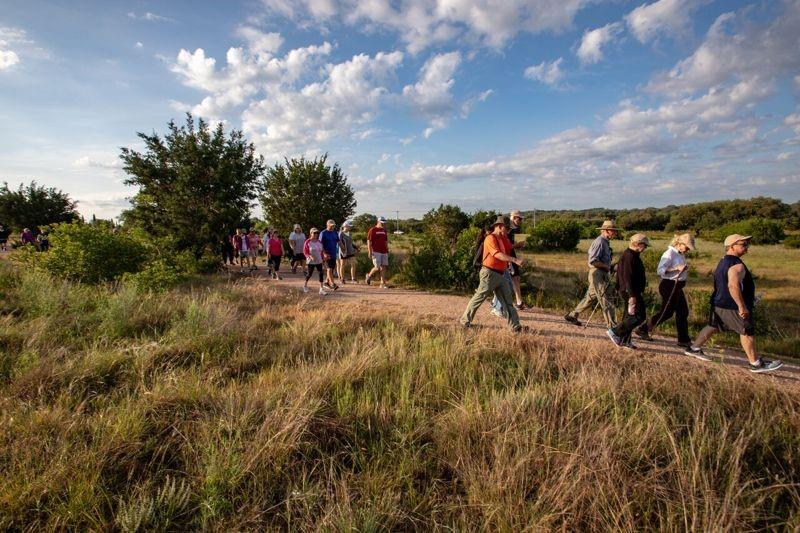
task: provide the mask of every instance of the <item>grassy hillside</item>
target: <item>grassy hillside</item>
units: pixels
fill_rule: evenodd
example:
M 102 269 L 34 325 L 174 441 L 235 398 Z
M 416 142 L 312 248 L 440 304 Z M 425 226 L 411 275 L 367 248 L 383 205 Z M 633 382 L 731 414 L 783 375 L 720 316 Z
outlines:
M 551 528 L 590 529 L 759 529 L 800 527 L 800 392 L 796 385 L 737 369 L 640 354 L 610 353 L 606 344 L 511 334 L 492 330 L 464 333 L 434 319 L 324 302 L 250 281 L 231 284 L 225 278 L 208 279 L 162 295 L 140 295 L 124 287 L 87 288 L 2 268 L 0 278 L 0 528 L 7 529 L 301 529 L 496 529 Z

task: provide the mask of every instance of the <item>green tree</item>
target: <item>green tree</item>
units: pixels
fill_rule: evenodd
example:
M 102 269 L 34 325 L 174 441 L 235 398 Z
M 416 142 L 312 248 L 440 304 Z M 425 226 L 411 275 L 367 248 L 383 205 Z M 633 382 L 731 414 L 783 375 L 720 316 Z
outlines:
M 373 214 L 369 213 L 364 213 L 357 216 L 353 219 L 354 227 L 355 231 L 367 231 L 376 224 L 377 220 L 377 216 Z
M 296 159 L 286 159 L 284 164 L 278 164 L 268 169 L 260 185 L 260 201 L 268 223 L 283 234 L 288 234 L 295 223 L 300 224 L 306 232 L 312 226 L 323 228 L 328 219 L 334 219 L 339 225 L 354 213 L 356 205 L 354 192 L 338 164 L 327 165 L 327 154 L 311 161 L 304 158 Z
M 470 222 L 471 226 L 482 229 L 488 227 L 495 222 L 500 213 L 493 210 L 486 211 L 484 210 L 479 210 L 472 214 Z
M 76 203 L 65 193 L 60 190 L 37 185 L 35 180 L 26 186 L 21 183 L 17 190 L 11 190 L 6 182 L 0 190 L 0 223 L 13 230 L 21 230 L 27 227 L 33 230 L 38 227 L 75 220 L 79 218 L 76 208 Z
M 212 130 L 201 118 L 196 125 L 192 116 L 187 114 L 186 124 L 178 127 L 173 120 L 168 123 L 168 132 L 163 138 L 156 134 L 137 134 L 145 142 L 145 150 L 141 153 L 128 148 L 122 148 L 123 169 L 129 176 L 125 183 L 139 187 L 139 191 L 132 199 L 133 207 L 122 215 L 124 221 L 141 227 L 154 236 L 167 237 L 177 250 L 191 250 L 197 258 L 204 253 L 215 253 L 223 238 L 248 218 L 252 202 L 256 197 L 256 186 L 265 169 L 262 157 L 256 155 L 253 144 L 247 142 L 241 131 L 233 130 L 226 137 L 222 123 Z
M 427 233 L 439 240 L 454 246 L 460 232 L 470 225 L 470 217 L 457 206 L 440 204 L 439 208 L 431 210 L 423 216 L 423 221 Z

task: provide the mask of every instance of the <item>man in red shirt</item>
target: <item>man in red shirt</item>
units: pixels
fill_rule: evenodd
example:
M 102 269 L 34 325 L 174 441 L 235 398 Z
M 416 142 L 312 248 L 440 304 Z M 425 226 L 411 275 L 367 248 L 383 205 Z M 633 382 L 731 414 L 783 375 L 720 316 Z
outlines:
M 507 311 L 508 326 L 516 333 L 525 330 L 520 324 L 518 313 L 514 305 L 514 295 L 504 276 L 509 263 L 523 266 L 524 260 L 510 255 L 513 247 L 507 235 L 510 225 L 510 221 L 507 217 L 499 216 L 492 227 L 492 233 L 488 234 L 483 242 L 483 255 L 482 266 L 479 276 L 479 285 L 460 320 L 462 327 L 469 328 L 475 315 L 480 306 L 491 294 L 495 295 Z
M 388 246 L 388 233 L 385 227 L 386 222 L 386 218 L 382 216 L 377 221 L 376 225 L 369 230 L 367 237 L 368 252 L 373 262 L 373 269 L 366 275 L 366 283 L 370 285 L 372 276 L 380 272 L 381 288 L 388 288 L 386 284 L 386 273 L 388 269 L 388 257 L 389 253 Z

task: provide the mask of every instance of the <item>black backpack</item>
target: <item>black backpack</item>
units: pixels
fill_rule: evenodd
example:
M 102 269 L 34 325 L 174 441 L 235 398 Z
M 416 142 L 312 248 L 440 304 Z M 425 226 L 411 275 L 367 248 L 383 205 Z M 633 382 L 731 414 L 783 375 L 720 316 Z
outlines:
M 480 270 L 483 265 L 483 261 L 484 245 L 485 239 L 492 233 L 482 230 L 481 235 L 478 240 L 473 258 L 473 268 L 476 270 Z

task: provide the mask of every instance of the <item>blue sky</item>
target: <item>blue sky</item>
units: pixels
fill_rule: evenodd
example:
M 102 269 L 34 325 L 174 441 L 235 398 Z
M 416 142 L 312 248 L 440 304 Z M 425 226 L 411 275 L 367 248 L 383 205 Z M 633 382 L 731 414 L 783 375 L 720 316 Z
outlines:
M 270 163 L 294 156 L 327 154 L 343 168 L 357 192 L 358 211 L 417 217 L 438 203 L 455 203 L 466 209 L 634 207 L 764 195 L 800 200 L 800 1 L 618 0 L 254 0 L 242 2 L 68 1 L 4 0 L 0 18 L 0 179 L 14 185 L 32 180 L 68 191 L 85 215 L 117 216 L 134 190 L 124 187 L 118 156 L 120 146 L 139 147 L 136 131 L 163 132 L 169 119 L 181 120 L 185 111 L 244 131 Z

